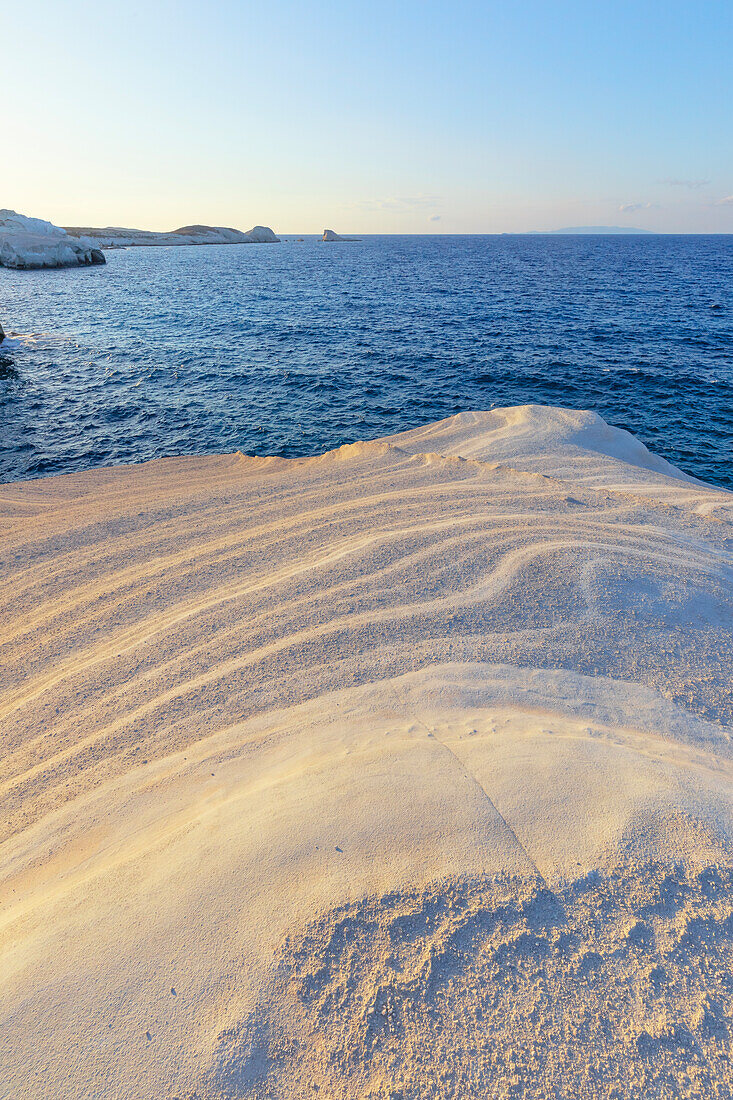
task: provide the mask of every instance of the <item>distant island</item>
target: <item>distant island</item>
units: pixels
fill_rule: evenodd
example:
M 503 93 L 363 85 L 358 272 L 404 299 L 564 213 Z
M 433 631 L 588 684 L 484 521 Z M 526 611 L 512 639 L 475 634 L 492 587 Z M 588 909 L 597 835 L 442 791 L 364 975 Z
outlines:
M 626 235 L 630 234 L 639 235 L 654 235 L 653 231 L 634 227 L 606 226 L 578 226 L 574 227 L 567 227 L 554 230 L 534 231 L 532 235 Z

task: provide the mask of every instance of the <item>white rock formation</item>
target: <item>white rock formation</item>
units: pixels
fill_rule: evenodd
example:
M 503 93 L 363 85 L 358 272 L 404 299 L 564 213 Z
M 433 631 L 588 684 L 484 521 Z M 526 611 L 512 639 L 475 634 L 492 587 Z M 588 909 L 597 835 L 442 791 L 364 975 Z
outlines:
M 252 243 L 279 243 L 279 239 L 274 233 L 272 229 L 268 227 L 259 226 L 255 226 L 245 235 L 250 239 Z
M 52 268 L 106 263 L 104 256 L 94 241 L 88 238 L 73 236 L 64 229 L 42 219 L 26 217 L 11 210 L 3 209 L 0 213 L 0 266 L 17 269 Z
M 87 237 L 103 248 L 147 246 L 168 246 L 226 244 L 279 243 L 279 239 L 270 227 L 256 226 L 247 232 L 225 227 L 214 227 L 196 224 L 185 226 L 169 232 L 159 232 L 117 227 L 95 228 L 70 227 L 67 232 Z
M 733 1096 L 733 584 L 733 494 L 693 480 L 590 411 L 528 406 L 473 412 L 309 458 L 218 456 L 172 458 L 4 485 L 0 497 L 0 1092 L 1 1100 L 304 1100 L 612 1100 L 718 1100 Z
M 322 237 L 322 241 L 330 243 L 337 242 L 354 242 L 360 240 L 359 238 L 343 237 L 329 229 L 325 229 Z

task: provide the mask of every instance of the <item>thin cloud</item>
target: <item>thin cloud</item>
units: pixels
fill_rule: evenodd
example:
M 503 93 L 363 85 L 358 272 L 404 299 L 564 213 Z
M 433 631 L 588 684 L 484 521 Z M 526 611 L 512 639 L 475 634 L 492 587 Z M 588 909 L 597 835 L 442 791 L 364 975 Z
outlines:
M 403 212 L 433 208 L 439 205 L 439 199 L 434 196 L 420 194 L 415 196 L 376 198 L 353 202 L 348 205 L 362 210 L 399 212 Z
M 733 194 L 732 194 L 717 201 L 714 205 L 719 206 L 725 206 L 729 205 L 733 206 Z
M 658 204 L 647 202 L 636 202 L 632 203 L 626 203 L 619 206 L 619 212 L 624 213 L 631 213 L 643 210 L 656 208 Z
M 696 190 L 706 186 L 712 182 L 708 179 L 681 179 L 670 178 L 660 181 L 668 186 L 681 187 L 691 190 Z
M 433 222 L 437 222 L 441 220 L 441 215 L 437 214 L 434 214 L 430 216 L 429 217 L 428 221 Z

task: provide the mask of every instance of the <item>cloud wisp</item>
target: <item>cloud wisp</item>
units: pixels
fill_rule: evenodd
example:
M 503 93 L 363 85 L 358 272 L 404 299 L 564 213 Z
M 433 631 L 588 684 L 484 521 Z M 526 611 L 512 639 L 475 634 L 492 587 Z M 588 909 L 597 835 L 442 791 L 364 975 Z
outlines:
M 628 214 L 643 210 L 655 209 L 658 208 L 658 204 L 650 202 L 632 202 L 621 204 L 618 208 L 619 212 Z
M 435 196 L 419 194 L 415 196 L 378 198 L 358 200 L 349 204 L 350 206 L 361 210 L 399 212 L 405 212 L 438 207 L 440 200 Z
M 668 178 L 659 182 L 669 186 L 685 188 L 689 190 L 697 190 L 710 184 L 712 180 L 706 179 L 686 179 Z

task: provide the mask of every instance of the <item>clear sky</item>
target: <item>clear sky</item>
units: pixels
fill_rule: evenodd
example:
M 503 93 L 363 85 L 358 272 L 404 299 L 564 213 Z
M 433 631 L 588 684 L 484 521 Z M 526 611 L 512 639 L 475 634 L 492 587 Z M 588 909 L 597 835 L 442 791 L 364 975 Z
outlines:
M 633 225 L 660 231 L 733 232 L 733 1 L 608 2 L 593 0 L 372 0 L 368 2 L 192 0 L 0 0 L 0 25 L 3 42 L 0 88 L 0 204 L 62 224 L 123 225 L 161 229 L 196 222 L 248 228 L 258 222 L 285 234 L 333 228 L 341 232 L 509 232 L 592 224 Z

